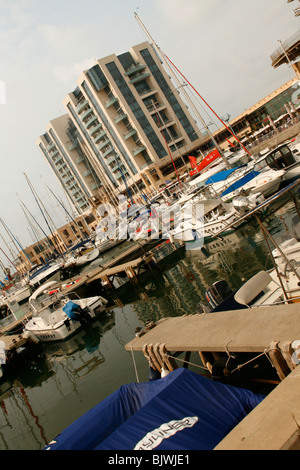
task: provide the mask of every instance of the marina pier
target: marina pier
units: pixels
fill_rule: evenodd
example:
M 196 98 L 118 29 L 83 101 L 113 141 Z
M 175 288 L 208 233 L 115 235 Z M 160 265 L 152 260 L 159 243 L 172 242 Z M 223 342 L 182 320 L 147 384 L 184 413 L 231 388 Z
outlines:
M 126 350 L 132 353 L 139 351 L 143 353 L 151 367 L 161 372 L 162 369 L 173 370 L 178 367 L 176 359 L 179 353 L 184 354 L 185 366 L 188 367 L 189 352 L 198 352 L 205 369 L 212 372 L 212 365 L 204 361 L 208 353 L 217 358 L 220 353 L 251 353 L 255 355 L 266 354 L 277 372 L 279 383 L 257 407 L 216 446 L 216 450 L 260 450 L 299 449 L 299 431 L 300 419 L 298 403 L 298 394 L 300 383 L 300 370 L 295 359 L 300 336 L 300 312 L 298 303 L 279 306 L 261 307 L 222 312 L 215 312 L 163 319 L 150 329 L 126 344 Z

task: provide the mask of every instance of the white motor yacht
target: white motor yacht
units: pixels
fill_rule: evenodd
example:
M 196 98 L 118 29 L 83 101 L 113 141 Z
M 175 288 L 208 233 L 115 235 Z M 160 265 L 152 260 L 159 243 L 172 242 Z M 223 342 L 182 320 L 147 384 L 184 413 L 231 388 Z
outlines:
M 55 283 L 51 282 L 40 287 L 28 300 L 32 310 L 32 317 L 25 325 L 24 330 L 27 335 L 33 335 L 41 341 L 44 342 L 61 341 L 67 338 L 105 309 L 105 305 L 107 304 L 107 300 L 100 296 L 72 299 L 68 295 L 63 295 L 59 292 L 51 294 L 47 293 L 47 289 Z

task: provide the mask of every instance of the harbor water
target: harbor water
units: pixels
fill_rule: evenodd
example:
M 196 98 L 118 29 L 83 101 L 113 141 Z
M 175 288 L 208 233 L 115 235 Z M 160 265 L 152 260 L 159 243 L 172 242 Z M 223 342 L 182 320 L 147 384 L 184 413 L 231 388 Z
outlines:
M 109 294 L 113 296 L 113 306 L 103 315 L 68 340 L 61 343 L 38 344 L 29 350 L 22 351 L 15 366 L 0 384 L 0 450 L 40 450 L 75 420 L 125 383 L 148 381 L 148 364 L 143 354 L 125 351 L 125 346 L 134 336 L 137 327 L 142 327 L 149 321 L 155 322 L 164 317 L 198 313 L 200 303 L 205 303 L 205 290 L 215 281 L 225 279 L 233 290 L 239 288 L 243 282 L 260 270 L 272 268 L 272 262 L 262 233 L 257 225 L 251 222 L 225 237 L 212 240 L 202 250 L 188 251 L 175 251 L 162 270 L 150 272 L 137 286 L 128 283 Z M 291 202 L 263 222 L 278 243 L 292 237 L 299 238 L 299 217 L 294 206 Z M 192 354 L 190 360 L 195 371 L 200 363 L 197 354 Z M 102 260 L 96 260 L 91 264 L 94 268 Z

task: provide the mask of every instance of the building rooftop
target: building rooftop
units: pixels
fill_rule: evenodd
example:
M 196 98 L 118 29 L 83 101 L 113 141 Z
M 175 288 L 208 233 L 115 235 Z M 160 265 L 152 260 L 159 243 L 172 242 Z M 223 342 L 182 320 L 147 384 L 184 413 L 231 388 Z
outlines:
M 285 41 L 281 42 L 281 44 L 271 55 L 272 67 L 276 68 L 283 64 L 287 64 L 289 62 L 293 62 L 300 58 L 300 29 L 297 31 Z

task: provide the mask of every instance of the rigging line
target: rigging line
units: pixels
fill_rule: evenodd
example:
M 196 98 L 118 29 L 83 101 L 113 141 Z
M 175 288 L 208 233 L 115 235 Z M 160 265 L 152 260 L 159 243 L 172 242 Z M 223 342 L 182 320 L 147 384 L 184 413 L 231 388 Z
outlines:
M 193 86 L 179 70 L 167 56 L 162 52 L 162 53 L 165 58 L 179 73 L 183 78 L 191 87 L 194 91 L 201 99 L 222 124 L 237 140 L 246 152 L 251 156 L 250 152 L 245 147 L 238 138 L 232 131 L 223 121 L 217 114 L 210 106 L 206 101 L 198 92 Z
M 45 236 L 45 240 L 40 239 L 41 235 L 41 234 L 37 232 L 37 228 L 35 227 L 30 223 L 31 228 L 36 238 L 38 238 L 37 235 L 39 236 L 39 240 L 36 242 L 41 244 L 43 248 L 43 255 L 47 256 L 51 256 L 52 252 L 52 249 L 51 242 L 47 235 L 34 217 L 22 201 L 20 201 L 21 207 L 22 208 L 26 218 L 28 219 L 26 215 L 25 209 L 29 214 L 37 225 L 38 227 L 44 235 Z M 28 258 L 31 264 L 32 265 L 33 264 L 30 260 L 29 258 Z
M 17 243 L 23 253 L 26 257 L 32 266 L 32 263 L 29 257 L 19 242 L 1 218 L 0 220 L 3 226 L 7 232 L 10 236 L 14 243 L 15 245 L 15 241 Z
M 208 368 L 195 363 L 193 363 L 184 359 L 182 359 L 178 357 L 173 356 L 170 354 L 166 354 L 167 359 L 168 358 L 171 358 L 177 361 L 185 363 L 189 365 L 191 365 L 200 369 L 202 369 L 208 371 L 210 370 Z
M 131 349 L 131 353 L 133 361 L 133 363 L 135 371 L 137 383 L 139 383 L 139 379 L 136 365 L 134 356 L 132 346 Z
M 26 180 L 30 188 L 36 202 L 38 206 L 46 224 L 53 238 L 53 243 L 57 245 L 56 237 L 55 237 L 51 227 L 50 226 L 40 205 L 34 189 L 29 180 L 26 174 L 24 173 Z M 58 246 L 57 246 L 58 250 L 59 252 L 59 250 Z
M 231 371 L 231 374 L 238 370 L 239 370 L 246 365 L 265 355 L 266 357 L 269 361 L 273 368 L 274 366 L 270 358 L 269 357 L 268 352 L 272 349 L 265 349 L 262 353 L 258 355 L 246 362 L 242 364 L 239 364 L 236 368 Z
M 161 133 L 164 139 L 166 146 L 168 150 L 169 155 L 173 164 L 174 169 L 178 180 L 180 184 L 181 188 L 183 187 L 182 182 L 179 177 L 175 164 L 175 163 L 172 156 L 171 151 L 168 145 L 167 140 L 163 131 L 162 129 Z M 162 122 L 155 105 L 154 102 L 153 102 L 155 113 L 161 128 L 164 124 L 163 122 Z
M 197 103 L 201 109 L 206 115 L 206 117 L 213 121 L 213 119 L 211 115 L 208 112 L 192 89 L 187 88 L 185 91 L 186 96 L 191 100 L 190 96 L 189 98 L 189 93 L 190 93 L 192 97 Z M 181 78 L 181 76 L 179 79 L 177 72 L 170 67 L 175 78 L 179 83 Z M 187 84 L 189 83 L 183 82 L 183 83 L 181 86 L 189 85 Z M 217 123 L 213 122 L 214 126 L 215 124 L 216 129 L 218 129 Z M 191 113 L 193 112 L 192 110 Z

